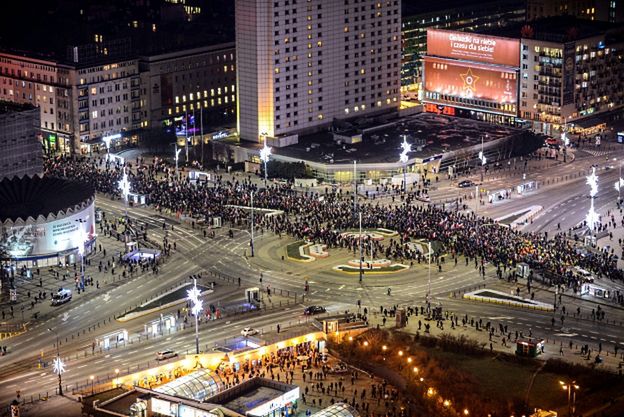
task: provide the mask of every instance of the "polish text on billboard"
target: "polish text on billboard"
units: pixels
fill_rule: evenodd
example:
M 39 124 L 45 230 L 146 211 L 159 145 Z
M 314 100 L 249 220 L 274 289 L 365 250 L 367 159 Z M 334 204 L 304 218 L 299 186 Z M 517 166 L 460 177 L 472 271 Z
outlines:
M 501 105 L 510 104 L 509 110 L 516 107 L 518 82 L 516 71 L 503 69 L 480 64 L 473 64 L 431 57 L 425 57 L 424 72 L 424 88 L 426 92 L 432 92 L 444 96 L 470 100 L 478 100 L 492 102 Z
M 516 39 L 482 35 L 471 33 L 433 29 L 427 30 L 427 54 L 431 55 L 501 65 L 519 67 L 520 59 L 520 41 Z

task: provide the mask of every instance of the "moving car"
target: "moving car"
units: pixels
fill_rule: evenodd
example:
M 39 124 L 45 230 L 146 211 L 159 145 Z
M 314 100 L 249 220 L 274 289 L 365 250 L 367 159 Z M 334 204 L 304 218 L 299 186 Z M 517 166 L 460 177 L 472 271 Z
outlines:
M 307 315 L 312 315 L 324 313 L 326 312 L 326 309 L 325 308 L 321 306 L 317 306 L 313 305 L 306 308 L 305 307 L 304 314 Z
M 157 352 L 156 357 L 157 355 L 157 361 L 160 361 L 168 359 L 175 357 L 179 356 L 178 355 L 177 353 L 171 350 L 165 350 L 167 351 Z
M 458 183 L 458 185 L 459 188 L 465 188 L 472 187 L 476 185 L 473 181 L 469 180 L 464 180 Z
M 349 369 L 348 368 L 344 363 L 340 362 L 330 368 L 330 373 L 339 373 L 337 374 L 343 373 L 347 373 Z
M 72 292 L 68 289 L 60 288 L 52 297 L 51 305 L 54 306 L 62 305 L 63 304 L 70 301 L 72 297 Z
M 242 330 L 241 331 L 241 335 L 245 337 L 246 337 L 258 334 L 258 330 L 255 329 L 251 327 L 246 327 Z

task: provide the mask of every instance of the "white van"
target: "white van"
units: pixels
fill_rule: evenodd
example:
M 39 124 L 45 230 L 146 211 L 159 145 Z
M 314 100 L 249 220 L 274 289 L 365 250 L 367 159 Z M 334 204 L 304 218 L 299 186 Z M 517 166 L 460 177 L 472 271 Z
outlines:
M 54 306 L 62 305 L 63 304 L 70 301 L 72 297 L 72 293 L 71 290 L 62 288 L 58 290 L 57 294 L 53 295 L 51 305 Z
M 577 266 L 573 269 L 576 273 L 581 279 L 583 283 L 592 283 L 594 282 L 594 278 L 590 272 L 581 268 Z

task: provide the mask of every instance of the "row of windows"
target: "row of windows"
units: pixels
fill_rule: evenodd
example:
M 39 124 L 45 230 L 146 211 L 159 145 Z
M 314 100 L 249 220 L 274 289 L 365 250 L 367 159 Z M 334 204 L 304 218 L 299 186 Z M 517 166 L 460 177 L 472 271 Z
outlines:
M 232 103 L 235 103 L 236 99 L 235 95 L 220 97 L 215 99 L 207 100 L 203 100 L 203 106 L 201 101 L 194 103 L 189 103 L 188 108 L 186 104 L 179 106 L 175 106 L 175 113 L 185 112 L 189 110 L 196 110 L 204 108 L 205 109 L 211 107 L 219 106 Z M 174 108 L 168 108 L 167 112 L 169 115 L 173 115 Z
M 226 86 L 222 89 L 223 88 L 219 87 L 215 90 L 214 88 L 210 90 L 210 97 L 214 97 L 216 91 L 216 95 L 221 95 L 222 93 L 226 94 L 235 92 L 235 86 L 233 83 L 230 87 Z M 194 101 L 196 96 L 198 100 L 202 98 L 202 93 L 198 90 L 197 93 L 189 93 L 188 100 L 190 101 Z M 187 101 L 187 96 L 183 94 L 180 100 L 180 96 L 175 96 L 175 103 L 179 105 L 180 101 L 185 102 Z M 203 94 L 204 99 L 208 97 L 208 91 L 204 89 Z

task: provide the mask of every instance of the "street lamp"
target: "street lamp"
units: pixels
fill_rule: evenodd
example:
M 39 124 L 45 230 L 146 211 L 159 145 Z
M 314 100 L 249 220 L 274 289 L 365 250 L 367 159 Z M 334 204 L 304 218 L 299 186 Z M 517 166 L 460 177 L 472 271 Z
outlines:
M 598 177 L 596 174 L 596 168 L 592 166 L 592 173 L 586 177 L 586 184 L 590 186 L 590 208 L 586 216 L 587 225 L 591 233 L 595 228 L 599 221 L 599 217 L 598 213 L 594 209 L 594 202 L 598 189 Z
M 359 282 L 361 283 L 363 280 L 363 268 L 362 261 L 363 263 L 362 242 L 362 214 L 360 210 L 359 215 L 359 267 L 360 265 L 359 272 Z
M 84 258 L 86 254 L 86 243 L 88 239 L 88 233 L 83 229 L 82 224 L 87 222 L 83 219 L 76 219 L 75 221 L 81 224 L 78 230 L 79 240 L 78 249 L 78 253 L 81 259 L 81 288 L 84 292 L 85 284 L 85 269 Z
M 124 201 L 125 211 L 126 230 L 130 229 L 129 228 L 128 221 L 128 213 L 127 209 L 128 205 L 128 196 L 130 192 L 130 184 L 125 167 L 124 166 L 122 178 L 118 182 L 118 187 L 120 191 L 122 197 Z
M 59 339 L 58 332 L 56 335 L 56 341 L 57 355 L 53 362 L 53 372 L 58 375 L 58 387 L 59 395 L 63 397 L 62 382 L 62 375 L 65 371 L 65 365 L 60 356 L 60 352 Z M 50 328 L 48 328 L 49 333 L 54 331 Z
M 176 179 L 178 176 L 178 165 L 179 155 L 182 149 L 178 148 L 177 143 L 174 143 L 175 149 L 175 167 Z
M 576 385 L 576 381 L 565 382 L 563 381 L 559 381 L 561 388 L 565 391 L 567 391 L 568 409 L 568 415 L 573 416 L 575 412 L 575 403 L 576 391 L 580 389 L 579 385 Z
M 404 184 L 404 192 L 408 191 L 407 190 L 406 174 L 408 158 L 407 153 L 411 152 L 411 144 L 407 143 L 406 138 L 407 140 L 407 135 L 403 135 L 403 141 L 401 144 L 402 151 L 400 155 L 400 160 L 403 164 Z
M 271 147 L 268 147 L 266 143 L 266 139 L 265 138 L 264 146 L 260 151 L 260 159 L 264 162 L 264 166 L 265 188 L 267 185 L 267 180 L 268 176 L 267 165 L 269 158 L 271 154 Z
M 432 254 L 431 241 L 428 241 L 428 284 L 426 300 L 427 304 L 429 303 L 431 290 L 431 256 Z
M 251 219 L 251 227 L 250 234 L 251 238 L 250 241 L 250 245 L 251 257 L 254 257 L 254 207 L 253 203 L 254 191 L 250 191 L 250 199 Z
M 615 188 L 618 192 L 618 205 L 621 201 L 621 188 L 624 187 L 624 180 L 622 177 L 622 164 L 620 161 L 619 168 L 619 175 L 618 180 L 615 184 Z M 616 160 L 615 157 L 614 160 Z
M 94 377 L 95 379 L 94 375 L 91 375 L 89 378 L 91 382 L 91 385 L 92 391 L 91 395 L 94 395 Z
M 193 287 L 189 290 L 187 290 L 187 299 L 191 301 L 193 305 L 191 310 L 195 317 L 195 334 L 196 350 L 196 354 L 200 354 L 199 345 L 198 318 L 199 313 L 203 310 L 202 306 L 203 302 L 200 298 L 201 292 L 196 285 L 196 279 L 194 279 L 194 283 Z

